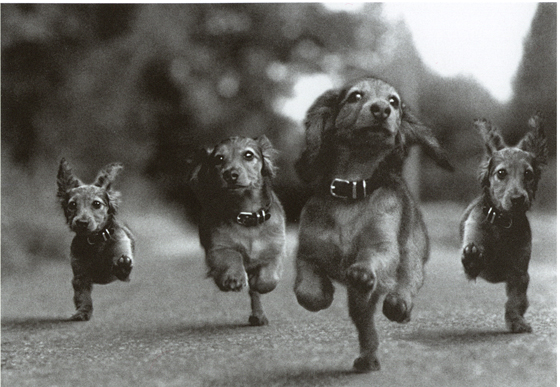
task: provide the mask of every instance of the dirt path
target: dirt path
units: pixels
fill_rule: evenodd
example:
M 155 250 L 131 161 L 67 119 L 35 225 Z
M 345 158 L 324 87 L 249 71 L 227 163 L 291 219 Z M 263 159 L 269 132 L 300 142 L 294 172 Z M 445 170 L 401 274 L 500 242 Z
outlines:
M 311 314 L 298 305 L 291 289 L 293 281 L 292 257 L 287 261 L 282 284 L 263 300 L 271 325 L 264 327 L 249 327 L 246 322 L 249 314 L 249 297 L 245 294 L 227 294 L 219 292 L 211 281 L 204 278 L 203 256 L 193 230 L 164 214 L 133 217 L 130 222 L 138 236 L 138 257 L 133 279 L 130 284 L 118 283 L 94 288 L 94 315 L 91 321 L 83 323 L 65 322 L 73 311 L 70 266 L 62 262 L 45 264 L 30 273 L 6 276 L 2 282 L 2 386 L 372 386 L 556 386 L 556 217 L 532 214 L 532 222 L 535 236 L 529 295 L 531 303 L 527 316 L 534 329 L 534 334 L 514 335 L 506 333 L 503 317 L 505 298 L 504 286 L 467 282 L 461 270 L 458 254 L 457 224 L 460 208 L 452 206 L 426 206 L 424 211 L 432 239 L 432 254 L 426 282 L 415 304 L 412 321 L 405 325 L 391 323 L 379 313 L 376 317 L 381 343 L 379 355 L 382 371 L 362 375 L 351 373 L 351 364 L 357 353 L 357 335 L 346 313 L 345 289 L 338 287 L 333 305 L 326 311 Z M 290 251 L 296 246 L 293 229 L 290 234 Z

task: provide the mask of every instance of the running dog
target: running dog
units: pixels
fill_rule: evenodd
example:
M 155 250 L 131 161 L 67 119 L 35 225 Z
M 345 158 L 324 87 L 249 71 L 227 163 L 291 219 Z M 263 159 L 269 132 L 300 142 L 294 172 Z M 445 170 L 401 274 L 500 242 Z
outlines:
M 66 160 L 62 159 L 60 163 L 57 179 L 58 189 L 57 196 L 62 206 L 67 223 L 72 231 L 76 234 L 71 245 L 71 264 L 73 275 L 74 302 L 77 311 L 70 319 L 74 321 L 87 321 L 92 317 L 93 307 L 91 295 L 93 284 L 107 284 L 117 280 L 128 281 L 133 265 L 134 238 L 130 230 L 116 219 L 117 207 L 121 193 L 112 190 L 111 186 L 114 180 L 123 167 L 119 163 L 110 164 L 100 171 L 93 184 L 84 184 L 74 176 Z
M 480 179 L 483 193 L 468 206 L 461 219 L 460 230 L 462 241 L 462 262 L 467 278 L 473 280 L 480 277 L 491 283 L 506 282 L 507 301 L 505 305 L 505 319 L 508 329 L 514 333 L 532 332 L 531 326 L 523 317 L 528 307 L 527 290 L 529 281 L 528 266 L 530 261 L 532 240 L 530 226 L 526 214 L 534 199 L 542 169 L 547 160 L 547 148 L 542 115 L 537 113 L 529 121 L 530 130 L 515 147 L 508 147 L 495 127 L 486 120 L 475 120 L 475 127 L 480 131 L 485 143 L 485 157 L 480 168 Z
M 261 303 L 261 295 L 272 291 L 279 282 L 285 251 L 285 216 L 281 203 L 273 191 L 271 181 L 275 174 L 273 159 L 275 152 L 269 140 L 264 135 L 255 139 L 240 137 L 232 137 L 221 142 L 210 150 L 203 150 L 197 159 L 190 175 L 191 186 L 201 205 L 199 224 L 199 235 L 201 244 L 205 250 L 205 258 L 208 269 L 208 276 L 213 278 L 219 289 L 223 291 L 239 291 L 248 284 L 252 312 L 249 318 L 249 324 L 255 326 L 267 325 L 268 321 Z
M 428 235 L 420 213 L 401 175 L 403 162 L 409 145 L 418 144 L 444 168 L 452 169 L 444 152 L 429 128 L 422 124 L 403 103 L 395 88 L 383 81 L 371 76 L 348 83 L 344 88 L 327 91 L 316 100 L 306 114 L 306 147 L 296 165 L 297 174 L 315 190 L 301 212 L 296 268 L 295 293 L 300 304 L 310 311 L 318 311 L 329 307 L 333 301 L 334 289 L 332 281 L 337 281 L 347 286 L 349 313 L 358 331 L 360 355 L 354 362 L 354 368 L 361 373 L 380 369 L 377 353 L 379 342 L 374 324 L 374 314 L 378 301 L 384 297 L 383 312 L 390 320 L 403 323 L 410 321 L 413 298 L 423 284 L 424 268 L 429 252 Z

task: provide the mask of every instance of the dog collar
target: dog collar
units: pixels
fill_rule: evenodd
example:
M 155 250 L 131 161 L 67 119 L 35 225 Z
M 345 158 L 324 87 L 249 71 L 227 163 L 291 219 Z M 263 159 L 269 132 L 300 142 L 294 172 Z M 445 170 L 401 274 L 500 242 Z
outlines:
M 358 200 L 366 197 L 382 186 L 385 180 L 381 177 L 373 178 L 363 180 L 351 181 L 337 178 L 333 179 L 330 184 L 330 193 L 333 197 L 337 198 Z
M 497 210 L 492 206 L 483 206 L 483 212 L 485 215 L 485 219 L 490 223 L 507 229 L 511 228 L 513 223 L 513 219 L 509 216 L 507 216 Z
M 87 239 L 88 244 L 93 245 L 104 242 L 110 239 L 112 234 L 114 233 L 114 229 L 112 228 L 107 228 L 107 227 L 95 234 L 90 236 L 87 236 L 86 241 Z
M 254 227 L 258 225 L 262 224 L 271 218 L 271 213 L 270 215 L 269 209 L 264 209 L 264 208 L 254 212 L 240 212 L 236 217 L 236 222 L 241 225 L 247 227 Z

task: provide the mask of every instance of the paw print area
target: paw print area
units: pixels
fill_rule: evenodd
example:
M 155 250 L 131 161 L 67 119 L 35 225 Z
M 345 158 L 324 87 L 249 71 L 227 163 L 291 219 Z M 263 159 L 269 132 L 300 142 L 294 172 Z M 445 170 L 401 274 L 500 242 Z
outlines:
M 247 275 L 244 270 L 231 270 L 231 269 L 226 272 L 219 278 L 215 281 L 221 291 L 240 291 L 246 286 L 248 282 Z
M 125 255 L 123 255 L 113 264 L 113 273 L 119 280 L 124 281 L 129 280 L 129 276 L 133 267 L 133 263 L 132 258 Z
M 383 313 L 389 320 L 394 321 L 400 323 L 406 323 L 410 321 L 411 316 L 412 304 L 408 305 L 406 301 L 397 295 L 391 293 L 386 296 L 383 305 Z
M 357 289 L 366 292 L 372 291 L 375 288 L 377 280 L 375 275 L 369 266 L 365 264 L 361 263 L 355 263 L 348 268 L 346 272 L 346 278 L 348 285 L 352 286 Z
M 470 243 L 464 247 L 462 255 L 462 263 L 466 274 L 469 279 L 475 279 L 480 273 L 484 269 L 484 265 L 482 253 L 482 249 L 473 243 Z

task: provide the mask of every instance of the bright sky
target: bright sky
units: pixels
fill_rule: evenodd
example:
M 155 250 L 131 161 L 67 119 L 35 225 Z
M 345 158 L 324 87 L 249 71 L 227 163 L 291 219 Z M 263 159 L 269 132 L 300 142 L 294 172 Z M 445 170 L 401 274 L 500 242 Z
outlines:
M 415 44 L 425 64 L 441 76 L 455 76 L 460 74 L 474 77 L 499 101 L 506 102 L 512 95 L 512 81 L 521 60 L 524 40 L 528 33 L 532 19 L 538 3 L 532 2 L 500 3 L 493 2 L 473 3 L 442 2 L 438 3 L 402 3 L 388 2 L 384 4 L 386 17 L 393 22 L 403 18 L 412 33 Z M 290 117 L 298 121 L 302 121 L 306 110 L 317 96 L 331 86 L 330 80 L 325 76 L 304 77 L 295 85 L 294 98 L 284 104 L 282 111 Z M 362 7 L 362 2 L 342 3 L 329 2 L 324 4 L 334 10 L 344 10 L 350 12 L 359 12 Z

